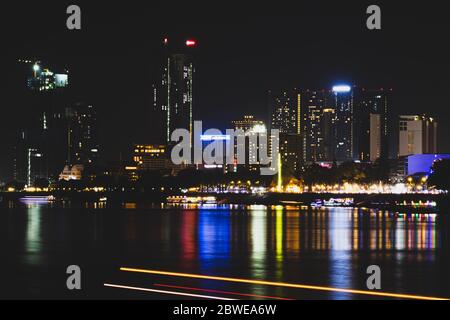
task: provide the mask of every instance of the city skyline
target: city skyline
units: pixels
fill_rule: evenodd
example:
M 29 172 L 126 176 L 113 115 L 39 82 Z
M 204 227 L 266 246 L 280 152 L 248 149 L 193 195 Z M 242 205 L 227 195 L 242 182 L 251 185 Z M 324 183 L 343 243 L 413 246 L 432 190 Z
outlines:
M 435 51 L 432 60 L 424 47 L 438 37 L 440 31 L 432 26 L 443 22 L 425 19 L 404 29 L 392 25 L 393 21 L 407 18 L 394 6 L 388 6 L 384 18 L 385 26 L 394 28 L 388 33 L 383 30 L 376 34 L 367 33 L 363 24 L 353 17 L 344 21 L 339 19 L 364 8 L 343 6 L 333 13 L 330 5 L 321 11 L 313 5 L 304 5 L 310 17 L 305 13 L 298 16 L 251 16 L 248 22 L 238 17 L 234 23 L 227 23 L 222 17 L 213 22 L 207 19 L 193 23 L 181 18 L 170 27 L 139 29 L 141 13 L 127 12 L 117 24 L 97 15 L 99 9 L 92 5 L 84 8 L 91 23 L 90 34 L 81 33 L 75 36 L 62 28 L 49 31 L 52 23 L 46 20 L 38 27 L 48 31 L 46 36 L 20 45 L 6 37 L 10 44 L 4 58 L 8 60 L 29 57 L 69 67 L 70 72 L 70 84 L 79 100 L 94 105 L 101 119 L 100 134 L 103 156 L 107 159 L 129 158 L 132 142 L 153 143 L 147 128 L 153 123 L 150 117 L 151 99 L 151 84 L 156 73 L 154 69 L 162 39 L 177 37 L 197 40 L 197 100 L 194 104 L 194 119 L 202 120 L 210 127 L 225 129 L 230 121 L 246 114 L 252 114 L 263 120 L 267 115 L 267 90 L 298 88 L 328 88 L 341 83 L 373 88 L 393 88 L 396 97 L 392 104 L 395 114 L 427 114 L 443 122 L 447 121 L 444 90 L 446 82 L 442 75 L 429 68 L 424 71 L 423 66 L 440 63 L 443 68 L 448 67 L 448 62 L 444 61 L 445 49 Z M 8 111 L 10 121 L 2 126 L 2 144 L 9 149 L 10 128 L 20 120 L 18 110 L 25 111 L 21 107 Z M 449 142 L 443 138 L 449 133 L 446 125 L 439 128 L 439 152 L 449 152 Z M 407 57 L 421 63 L 421 70 L 410 70 L 410 63 L 401 60 L 407 49 L 415 47 L 416 53 Z M 324 23 L 313 34 L 304 32 L 304 27 L 312 19 L 318 19 Z M 320 54 L 311 54 L 309 48 L 320 49 L 334 44 L 338 50 Z M 27 23 L 20 20 L 16 22 L 7 21 L 25 36 Z M 425 79 L 433 73 L 436 90 L 428 81 L 420 81 L 410 76 L 413 72 Z M 13 105 L 11 98 L 14 91 L 8 82 L 4 84 L 9 89 L 4 100 Z M 396 36 L 405 32 L 406 40 L 401 47 L 395 44 Z M 3 159 L 0 174 L 3 181 L 9 173 Z M 330 33 L 335 22 L 339 22 L 342 34 Z M 315 37 L 325 37 L 329 43 L 325 46 L 319 43 Z M 281 53 L 273 53 L 270 47 L 281 44 Z M 165 7 L 155 7 L 150 16 L 154 17 Z M 380 44 L 390 46 L 392 55 L 388 57 L 388 50 L 379 48 Z M 110 14 L 119 16 L 119 8 L 113 7 Z M 104 46 L 95 43 L 101 34 Z M 173 32 L 180 25 L 184 25 L 183 32 Z M 424 40 L 424 46 L 416 46 L 418 39 Z M 81 44 L 86 44 L 89 50 L 76 48 Z M 52 12 L 58 10 L 56 6 L 48 8 Z M 159 19 L 150 19 L 155 26 Z M 132 31 L 130 40 L 124 36 Z M 379 60 L 373 59 L 375 55 L 381 55 Z M 297 22 L 301 25 L 292 29 Z M 414 11 L 412 16 L 420 14 Z
M 437 153 L 437 121 L 424 114 L 406 116 L 393 114 L 390 109 L 393 94 L 392 89 L 379 89 L 363 88 L 345 83 L 340 83 L 329 89 L 293 89 L 268 92 L 268 109 L 263 121 L 255 119 L 253 114 L 242 117 L 271 129 L 278 129 L 281 135 L 281 157 L 283 165 L 289 167 L 291 174 L 300 169 L 302 164 L 351 161 L 374 162 L 379 159 L 393 159 L 411 154 Z M 34 185 L 35 179 L 44 178 L 54 182 L 63 162 L 65 166 L 59 175 L 60 180 L 80 179 L 85 166 L 97 165 L 100 158 L 105 165 L 110 159 L 100 157 L 98 139 L 98 123 L 95 108 L 83 102 L 76 102 L 70 93 L 68 70 L 64 70 L 65 74 L 55 74 L 40 61 L 18 59 L 18 63 L 26 66 L 21 68 L 23 83 L 17 83 L 32 94 L 22 102 L 34 104 L 33 114 L 25 121 L 33 125 L 18 128 L 19 141 L 14 145 L 15 153 L 13 161 L 13 180 L 26 182 L 27 186 Z M 162 40 L 165 53 L 160 61 L 159 70 L 161 77 L 157 76 L 152 85 L 151 137 L 139 137 L 152 144 L 164 143 L 170 149 L 172 131 L 181 127 L 190 131 L 193 140 L 193 80 L 195 56 L 184 53 L 197 45 L 195 40 L 178 41 L 179 49 L 167 51 L 168 37 Z M 428 119 L 424 125 L 428 128 L 430 122 L 435 130 L 422 138 L 416 138 L 416 144 L 422 143 L 420 139 L 434 147 L 413 147 L 410 135 L 419 129 L 406 129 L 405 116 L 413 120 Z M 66 161 L 62 162 L 64 151 L 58 154 L 42 140 L 53 141 L 58 136 L 60 147 L 64 145 L 62 136 L 67 136 Z M 126 171 L 132 170 L 135 177 L 141 169 L 138 162 L 136 167 L 125 165 L 135 161 L 137 157 L 122 159 Z M 169 165 L 168 152 L 165 156 L 166 166 L 149 166 L 146 170 L 175 168 Z M 232 120 L 232 127 L 242 120 Z M 75 171 L 82 170 L 73 176 L 72 165 Z M 245 131 L 254 129 L 251 125 Z M 61 161 L 55 162 L 55 155 Z M 406 137 L 404 131 L 410 132 Z M 412 150 L 406 153 L 405 148 Z
M 443 3 L 414 4 L 406 1 L 339 1 L 213 2 L 188 1 L 68 2 L 45 1 L 2 4 L 4 15 L 0 21 L 2 75 L 0 79 L 0 230 L 0 244 L 5 262 L 0 265 L 0 299 L 139 300 L 167 317 L 238 318 L 242 316 L 286 318 L 301 300 L 450 300 L 449 276 L 450 262 L 450 130 L 449 95 L 450 51 L 447 42 L 450 25 Z

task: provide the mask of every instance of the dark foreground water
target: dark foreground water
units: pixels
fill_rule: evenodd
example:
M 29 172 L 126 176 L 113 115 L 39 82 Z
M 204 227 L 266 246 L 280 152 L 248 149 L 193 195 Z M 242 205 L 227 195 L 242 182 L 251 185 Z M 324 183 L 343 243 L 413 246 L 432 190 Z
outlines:
M 174 277 L 119 272 L 119 267 L 129 267 L 250 279 L 256 279 L 355 289 L 366 289 L 366 267 L 374 264 L 380 266 L 382 274 L 382 291 L 450 297 L 449 221 L 447 214 L 401 214 L 380 211 L 341 208 L 306 210 L 276 207 L 271 210 L 260 206 L 244 208 L 157 208 L 130 203 L 116 207 L 94 204 L 74 206 L 41 204 L 15 205 L 0 208 L 0 298 L 179 298 L 165 294 L 146 293 L 103 287 L 104 283 L 163 289 L 217 295 L 204 289 L 267 296 L 302 299 L 366 299 L 372 297 L 336 292 L 323 292 L 258 285 L 228 283 L 219 281 L 187 279 Z M 82 272 L 82 291 L 69 291 L 66 287 L 66 269 L 68 265 L 80 265 Z

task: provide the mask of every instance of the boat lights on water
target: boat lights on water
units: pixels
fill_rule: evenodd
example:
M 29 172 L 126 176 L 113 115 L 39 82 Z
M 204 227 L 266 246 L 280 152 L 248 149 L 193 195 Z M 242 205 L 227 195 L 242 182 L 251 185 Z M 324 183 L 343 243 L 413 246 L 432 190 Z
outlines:
M 311 207 L 323 207 L 321 206 L 330 207 L 346 207 L 353 206 L 354 204 L 354 199 L 352 198 L 331 198 L 328 200 L 317 200 L 311 203 Z
M 217 204 L 217 200 L 215 196 L 188 196 L 184 195 L 182 196 L 176 195 L 178 196 L 168 196 L 167 198 L 167 202 L 171 204 Z
M 419 208 L 432 208 L 437 206 L 437 203 L 434 201 L 428 201 L 430 200 L 424 201 L 421 200 L 417 201 L 412 201 L 414 200 L 409 201 L 403 200 L 405 201 L 395 203 L 400 206 Z
M 55 200 L 54 196 L 50 195 L 51 196 L 26 196 L 19 199 L 20 202 L 26 204 L 37 205 L 42 204 L 46 204 Z

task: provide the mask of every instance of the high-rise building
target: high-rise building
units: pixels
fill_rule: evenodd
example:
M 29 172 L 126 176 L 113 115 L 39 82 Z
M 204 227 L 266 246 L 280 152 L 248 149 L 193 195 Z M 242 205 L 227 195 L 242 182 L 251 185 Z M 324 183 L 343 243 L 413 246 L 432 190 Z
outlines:
M 167 164 L 168 160 L 166 153 L 166 145 L 161 145 L 135 144 L 133 151 L 133 161 L 136 166 L 140 171 L 154 170 L 162 170 L 167 168 Z
M 13 148 L 14 152 L 13 159 L 13 180 L 25 183 L 28 181 L 28 154 L 27 150 L 28 146 L 27 139 L 27 134 L 25 130 L 21 130 L 17 135 L 16 140 Z
M 133 148 L 131 165 L 127 165 L 124 167 L 127 174 L 131 180 L 136 180 L 139 175 L 138 173 L 142 171 L 159 171 L 173 175 L 177 175 L 180 171 L 188 168 L 192 168 L 192 166 L 188 164 L 173 164 L 170 158 L 170 152 L 171 154 L 170 146 L 154 144 L 134 144 Z
M 278 94 L 271 93 L 270 100 L 270 111 L 271 128 L 279 129 L 280 133 L 301 135 L 302 143 L 302 162 L 306 163 L 338 160 L 344 161 L 352 158 L 352 141 L 353 98 L 350 86 L 334 86 L 333 91 L 322 89 L 315 90 L 309 89 L 299 89 L 285 90 Z
M 353 127 L 353 153 L 355 158 L 364 161 L 374 161 L 379 158 L 387 159 L 389 156 L 389 141 L 388 137 L 389 133 L 389 108 L 392 90 L 380 89 L 366 89 L 357 87 L 353 87 L 354 106 Z
M 31 148 L 27 148 L 27 176 L 26 185 L 30 186 L 36 183 L 37 179 L 47 179 L 47 169 L 45 161 L 43 154 L 39 152 L 39 150 Z
M 370 161 L 373 162 L 381 157 L 381 134 L 382 130 L 381 125 L 381 118 L 380 114 L 374 114 L 370 113 L 369 138 L 369 152 L 368 156 Z
M 232 121 L 232 125 L 234 126 L 234 130 L 242 130 L 245 134 L 245 138 L 244 145 L 242 145 L 241 141 L 237 140 L 235 146 L 235 157 L 237 157 L 238 150 L 245 150 L 245 165 L 238 165 L 241 167 L 245 167 L 251 171 L 255 170 L 259 170 L 260 166 L 259 150 L 260 144 L 258 144 L 258 139 L 265 139 L 266 146 L 268 145 L 267 134 L 267 130 L 266 126 L 263 121 L 254 119 L 256 118 L 252 115 L 246 115 L 243 119 L 237 120 Z M 239 166 L 235 166 L 236 169 Z
M 314 162 L 316 161 L 323 160 L 321 152 L 322 144 L 322 106 L 317 106 L 311 105 L 305 107 L 306 111 L 305 116 L 305 133 L 304 137 L 305 151 L 305 160 Z
M 334 96 L 334 103 L 333 107 L 336 113 L 335 116 L 336 138 L 336 150 L 335 152 L 336 160 L 341 161 L 348 161 L 354 160 L 354 129 L 353 125 L 354 115 L 354 108 L 353 91 L 351 87 L 347 85 L 335 85 L 332 89 Z
M 333 126 L 334 120 L 331 116 L 334 116 L 334 112 L 329 106 L 332 101 L 330 98 L 329 91 L 323 90 L 312 90 L 307 89 L 299 91 L 301 99 L 302 121 L 301 133 L 303 138 L 303 162 L 331 161 L 332 157 L 329 153 L 330 151 L 326 144 L 330 144 L 330 137 L 334 128 Z
M 153 87 L 153 119 L 152 123 L 156 124 L 152 139 L 159 143 L 169 143 L 171 134 L 175 129 L 182 128 L 189 130 L 191 133 L 191 141 L 192 143 L 194 92 L 194 82 L 195 66 L 193 54 L 196 44 L 196 40 L 187 40 L 183 42 L 172 39 L 165 38 L 163 42 L 164 54 L 158 70 L 158 75 Z
M 56 180 L 65 162 L 66 153 L 64 127 L 64 109 L 68 104 L 70 100 L 68 81 L 68 71 L 63 68 L 58 73 L 54 67 L 48 67 L 40 61 L 24 59 L 19 59 L 18 64 L 21 70 L 17 73 L 18 88 L 21 93 L 17 98 L 17 103 L 25 109 L 25 114 L 18 129 L 19 139 L 14 147 L 15 153 L 13 162 L 14 170 L 14 179 L 33 184 L 37 178 L 44 178 L 50 181 Z M 28 161 L 29 157 L 38 159 L 40 169 L 37 175 L 34 170 L 29 170 L 34 161 Z
M 335 160 L 335 144 L 336 146 L 335 139 L 335 109 L 331 108 L 326 108 L 322 110 L 321 128 L 322 127 L 321 131 L 322 135 L 321 148 L 322 161 L 326 161 L 330 162 Z
M 301 135 L 297 134 L 280 134 L 279 141 L 279 151 L 281 156 L 281 160 L 284 172 L 289 172 L 287 173 L 293 174 L 299 170 L 301 166 L 303 154 L 302 153 L 302 139 Z
M 388 158 L 389 109 L 391 90 L 377 90 L 365 89 L 348 85 L 342 84 L 334 86 L 331 90 L 321 89 L 317 90 L 305 89 L 286 90 L 276 95 L 271 92 L 270 101 L 270 123 L 272 128 L 280 129 L 280 133 L 300 134 L 302 138 L 302 163 L 363 160 L 364 161 L 374 161 L 379 158 Z
M 256 126 L 256 127 L 261 126 L 265 126 L 263 121 L 259 120 L 258 120 L 252 115 L 246 115 L 241 119 L 237 120 L 233 120 L 232 123 L 234 130 L 242 130 L 245 132 L 252 129 Z
M 207 159 L 210 161 L 214 160 L 214 163 L 207 163 L 204 156 L 202 163 L 197 163 L 196 166 L 197 169 L 222 169 L 222 173 L 226 173 L 230 170 L 235 171 L 236 165 L 227 163 L 228 158 L 231 154 L 231 148 L 236 147 L 230 143 L 230 135 L 222 134 L 204 134 L 200 136 L 201 146 L 202 152 L 207 151 L 208 156 L 210 156 L 214 159 Z
M 269 91 L 269 118 L 270 129 L 278 129 L 280 133 L 291 134 L 300 134 L 301 118 L 301 107 L 300 92 L 296 89 L 277 92 Z
M 27 81 L 27 85 L 29 89 L 37 91 L 49 91 L 54 90 L 59 88 L 63 88 L 68 86 L 68 75 L 69 73 L 67 69 L 63 69 L 60 73 L 56 73 L 43 65 L 40 61 L 36 61 L 32 64 L 32 60 L 19 60 L 19 62 L 31 65 L 33 70 L 32 74 L 28 77 Z
M 399 119 L 399 156 L 403 156 L 417 154 L 437 153 L 437 122 L 432 118 L 422 115 L 401 115 Z
M 95 163 L 99 156 L 98 130 L 97 115 L 93 106 L 89 104 L 79 102 L 70 107 L 66 108 L 66 112 L 65 116 L 67 120 L 67 164 L 72 165 L 79 164 L 90 165 Z

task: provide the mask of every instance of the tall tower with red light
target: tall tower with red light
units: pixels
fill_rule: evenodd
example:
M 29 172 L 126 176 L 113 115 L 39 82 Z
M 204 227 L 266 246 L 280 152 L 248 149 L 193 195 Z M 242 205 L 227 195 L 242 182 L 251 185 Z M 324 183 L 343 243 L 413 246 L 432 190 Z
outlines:
M 159 124 L 160 136 L 160 142 L 169 143 L 172 132 L 176 129 L 182 128 L 190 131 L 192 140 L 193 123 L 195 70 L 194 53 L 197 45 L 197 41 L 189 38 L 181 40 L 173 38 L 166 37 L 162 39 L 163 47 L 163 53 L 157 77 L 153 86 L 153 108 L 157 117 L 155 123 Z

